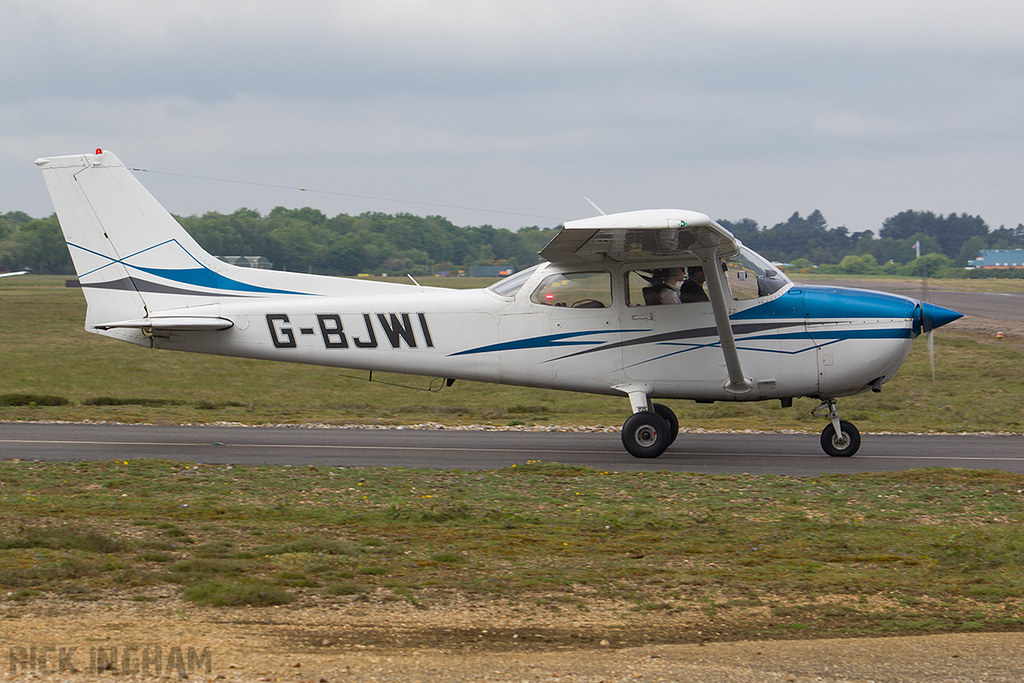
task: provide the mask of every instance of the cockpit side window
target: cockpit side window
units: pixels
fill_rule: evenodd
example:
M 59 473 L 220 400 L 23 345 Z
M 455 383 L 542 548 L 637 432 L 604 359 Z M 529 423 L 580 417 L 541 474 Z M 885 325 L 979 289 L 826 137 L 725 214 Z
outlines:
M 628 271 L 625 282 L 629 307 L 685 303 L 708 302 L 703 270 L 699 265 L 688 267 L 667 267 Z
M 727 261 L 726 277 L 727 283 L 733 299 L 738 301 L 758 298 L 757 275 L 739 259 Z
M 607 308 L 611 306 L 611 276 L 609 272 L 591 272 L 557 273 L 546 277 L 532 293 L 531 299 L 534 303 L 548 306 L 582 308 Z

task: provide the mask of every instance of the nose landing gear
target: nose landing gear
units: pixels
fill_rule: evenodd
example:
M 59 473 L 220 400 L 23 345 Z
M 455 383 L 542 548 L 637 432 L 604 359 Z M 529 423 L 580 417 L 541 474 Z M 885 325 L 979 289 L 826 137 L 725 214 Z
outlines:
M 830 398 L 823 400 L 821 404 L 812 410 L 812 414 L 817 414 L 821 410 L 827 408 L 830 422 L 822 431 L 820 440 L 822 448 L 827 455 L 834 457 L 850 457 L 858 451 L 861 443 L 861 438 L 858 430 L 851 422 L 840 420 L 835 399 Z

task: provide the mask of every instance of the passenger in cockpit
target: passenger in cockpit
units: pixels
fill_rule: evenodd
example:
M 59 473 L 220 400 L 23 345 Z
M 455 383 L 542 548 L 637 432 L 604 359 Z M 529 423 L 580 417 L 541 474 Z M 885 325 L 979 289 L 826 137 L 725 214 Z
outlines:
M 680 303 L 700 302 L 709 301 L 708 297 L 703 287 L 705 280 L 705 275 L 702 267 L 697 266 L 688 268 L 689 273 L 688 278 L 680 284 L 678 294 Z

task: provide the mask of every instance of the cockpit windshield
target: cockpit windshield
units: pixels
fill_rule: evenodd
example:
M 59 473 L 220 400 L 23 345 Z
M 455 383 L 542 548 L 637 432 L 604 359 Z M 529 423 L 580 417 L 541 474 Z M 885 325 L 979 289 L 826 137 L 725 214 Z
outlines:
M 745 247 L 741 247 L 740 253 L 726 261 L 727 266 L 726 271 L 728 284 L 734 301 L 764 297 L 776 292 L 791 282 L 787 276 L 761 256 Z
M 539 267 L 545 264 L 539 264 L 515 273 L 501 280 L 489 287 L 490 290 L 502 296 L 510 297 L 515 296 L 522 287 Z

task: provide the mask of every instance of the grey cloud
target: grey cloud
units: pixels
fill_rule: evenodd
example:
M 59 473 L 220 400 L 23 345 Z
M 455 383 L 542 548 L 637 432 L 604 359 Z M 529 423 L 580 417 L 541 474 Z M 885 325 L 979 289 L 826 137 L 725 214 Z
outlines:
M 1000 31 L 978 28 L 960 42 L 935 4 L 917 3 L 926 32 L 912 33 L 913 13 L 866 3 L 855 21 L 837 7 L 833 16 L 819 5 L 804 18 L 798 2 L 779 2 L 773 15 L 756 5 L 723 0 L 711 14 L 674 3 L 646 2 L 627 12 L 623 3 L 594 3 L 584 12 L 573 3 L 493 3 L 483 3 L 464 18 L 439 2 L 437 18 L 400 2 L 392 15 L 363 15 L 358 4 L 299 2 L 289 14 L 273 3 L 187 2 L 140 17 L 119 15 L 131 2 L 59 3 L 49 15 L 25 3 L 0 30 L 0 56 L 5 65 L 0 122 L 0 201 L 14 209 L 50 213 L 42 191 L 35 206 L 16 205 L 41 187 L 27 162 L 39 155 L 109 146 L 128 163 L 202 175 L 297 185 L 320 184 L 363 194 L 572 217 L 589 211 L 578 195 L 601 193 L 620 208 L 681 204 L 723 217 L 750 215 L 766 223 L 820 207 L 832 223 L 868 229 L 904 196 L 920 208 L 980 212 L 994 224 L 1024 220 L 1012 203 L 987 190 L 981 173 L 992 173 L 988 188 L 1022 169 L 1019 113 L 1024 95 L 1022 48 L 1007 41 Z M 236 208 L 254 199 L 236 187 L 210 187 L 156 178 L 162 198 L 184 213 Z M 256 194 L 257 201 L 311 202 L 311 195 L 272 199 Z M 335 207 L 367 205 L 329 199 Z

